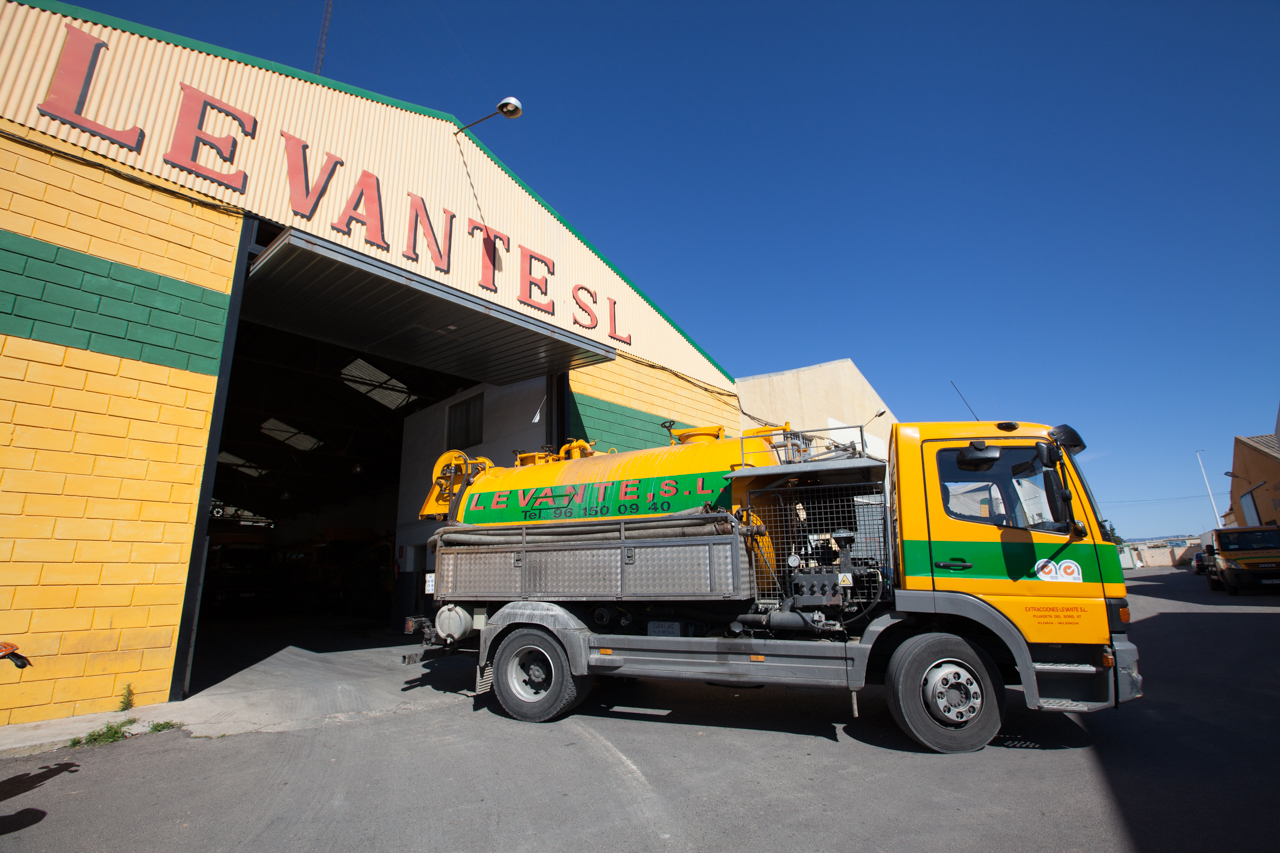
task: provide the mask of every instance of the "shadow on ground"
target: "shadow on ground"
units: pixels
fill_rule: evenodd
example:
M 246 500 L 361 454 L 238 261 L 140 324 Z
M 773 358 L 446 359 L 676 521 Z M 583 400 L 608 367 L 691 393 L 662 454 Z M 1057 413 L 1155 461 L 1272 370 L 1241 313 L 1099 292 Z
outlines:
M 1131 637 L 1140 650 L 1145 696 L 1115 711 L 1105 711 L 1080 718 L 1094 740 L 1098 758 L 1137 850 L 1275 850 L 1276 844 L 1270 818 L 1280 793 L 1275 764 L 1280 748 L 1280 613 L 1209 612 L 1189 610 L 1160 613 L 1132 624 Z M 1232 597 L 1207 591 L 1203 578 L 1173 569 L 1154 584 L 1133 585 L 1130 597 L 1151 595 L 1189 603 L 1269 604 L 1274 595 Z
M 194 695 L 254 665 L 291 646 L 317 653 L 326 653 L 401 646 L 412 641 L 402 633 L 363 621 L 332 618 L 275 617 L 248 621 L 203 621 L 199 622 L 189 695 Z
M 0 801 L 8 800 L 43 786 L 48 780 L 65 773 L 74 773 L 78 771 L 79 765 L 73 762 L 60 762 L 53 765 L 42 766 L 37 773 L 22 773 L 0 781 Z M 42 809 L 24 808 L 13 814 L 0 815 L 0 836 L 17 832 L 39 823 L 48 815 Z

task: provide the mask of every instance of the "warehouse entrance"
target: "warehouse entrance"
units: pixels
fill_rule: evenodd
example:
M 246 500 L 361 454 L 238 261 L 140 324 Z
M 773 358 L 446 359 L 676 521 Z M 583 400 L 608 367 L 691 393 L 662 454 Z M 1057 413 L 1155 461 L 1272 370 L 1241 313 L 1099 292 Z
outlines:
M 218 437 L 208 514 L 203 564 L 191 566 L 197 601 L 188 601 L 193 636 L 186 694 L 200 691 L 290 646 L 323 653 L 404 644 L 403 619 L 425 609 L 426 540 L 435 527 L 417 519 L 437 456 L 452 445 L 498 459 L 554 441 L 558 430 L 555 375 L 613 356 L 606 348 L 556 332 L 554 338 L 522 315 L 505 316 L 493 305 L 478 306 L 466 296 L 307 235 L 259 222 L 253 259 L 244 285 Z

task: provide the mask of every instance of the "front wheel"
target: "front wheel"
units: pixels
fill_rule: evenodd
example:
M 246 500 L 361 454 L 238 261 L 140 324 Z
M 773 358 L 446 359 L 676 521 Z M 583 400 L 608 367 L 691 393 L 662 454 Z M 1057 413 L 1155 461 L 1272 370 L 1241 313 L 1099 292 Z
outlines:
M 1223 582 L 1210 574 L 1206 573 L 1206 577 L 1210 591 L 1219 591 L 1223 589 Z
M 1004 709 L 1004 688 L 997 667 L 979 646 L 958 636 L 944 633 L 929 633 L 910 638 L 894 651 L 886 672 L 887 702 L 894 719 L 905 732 L 923 746 L 940 753 L 975 752 L 985 746 L 1000 730 Z
M 585 698 L 593 683 L 592 676 L 576 676 L 571 673 L 567 654 L 559 642 L 549 634 L 537 628 L 520 628 L 508 635 L 500 645 L 494 658 L 493 685 L 500 704 L 515 719 L 526 722 L 545 722 L 569 711 Z

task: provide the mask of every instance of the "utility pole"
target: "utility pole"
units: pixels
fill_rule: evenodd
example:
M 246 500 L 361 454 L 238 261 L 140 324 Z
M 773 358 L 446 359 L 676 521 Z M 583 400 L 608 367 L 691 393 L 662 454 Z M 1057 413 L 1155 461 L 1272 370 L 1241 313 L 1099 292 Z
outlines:
M 325 0 L 323 15 L 313 72 L 318 75 L 321 73 L 322 69 L 328 29 L 332 8 L 333 0 Z
M 1221 517 L 1218 513 L 1216 506 L 1216 501 L 1214 500 L 1200 454 L 1203 450 L 1198 450 L 1196 453 L 1198 461 L 1200 465 L 1208 494 L 1210 499 L 1214 514 L 1214 520 L 1213 529 L 1219 528 L 1221 522 Z

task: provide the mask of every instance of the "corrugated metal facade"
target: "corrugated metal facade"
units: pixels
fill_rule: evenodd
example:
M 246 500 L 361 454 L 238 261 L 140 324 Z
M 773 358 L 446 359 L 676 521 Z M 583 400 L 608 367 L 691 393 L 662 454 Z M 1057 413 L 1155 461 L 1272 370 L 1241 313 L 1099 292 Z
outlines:
M 238 61 L 7 1 L 0 9 L 0 110 L 7 118 L 264 217 L 380 259 L 546 323 L 661 364 L 723 389 L 733 383 L 654 307 L 484 151 L 449 120 L 412 111 Z M 114 129 L 141 126 L 146 136 L 138 153 L 38 113 L 37 106 L 46 97 L 67 36 L 67 22 L 108 44 L 100 56 L 81 115 Z M 258 123 L 253 138 L 247 138 L 233 119 L 210 108 L 203 129 L 216 136 L 232 135 L 237 141 L 233 165 L 222 162 L 208 146 L 200 146 L 199 164 L 226 174 L 242 168 L 248 175 L 243 194 L 163 162 L 177 123 L 183 83 L 253 116 Z M 310 221 L 291 210 L 284 131 L 307 142 L 309 172 L 314 181 L 328 152 L 343 159 Z M 364 170 L 379 177 L 387 250 L 369 245 L 358 222 L 347 236 L 332 228 Z M 455 213 L 448 273 L 436 270 L 420 236 L 417 262 L 403 257 L 410 220 L 409 192 L 421 196 L 439 234 L 445 208 Z M 547 293 L 554 301 L 554 315 L 519 303 L 521 245 L 555 262 Z M 480 287 L 482 264 L 481 235 L 468 236 L 469 218 L 510 236 L 510 253 L 502 252 L 496 294 Z M 589 321 L 570 295 L 575 285 L 584 285 L 596 293 L 594 329 L 573 323 Z M 617 301 L 618 337 L 630 337 L 630 345 L 610 336 L 609 298 Z M 548 272 L 535 261 L 534 276 Z

